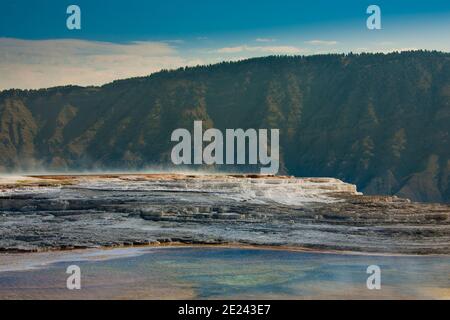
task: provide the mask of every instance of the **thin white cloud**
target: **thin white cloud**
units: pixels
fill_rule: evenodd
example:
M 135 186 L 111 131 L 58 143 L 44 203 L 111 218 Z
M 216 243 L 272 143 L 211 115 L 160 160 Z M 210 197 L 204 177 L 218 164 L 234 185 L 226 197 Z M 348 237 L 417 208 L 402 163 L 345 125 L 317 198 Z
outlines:
M 304 42 L 311 45 L 326 46 L 330 46 L 337 45 L 338 43 L 338 41 L 319 40 L 318 40 L 313 40 L 309 41 Z
M 402 48 L 393 48 L 385 49 L 381 48 L 377 50 L 374 51 L 378 52 L 385 53 L 399 52 L 410 51 L 414 51 L 419 50 L 419 48 L 413 47 L 406 47 Z
M 217 53 L 226 54 L 231 54 L 247 52 L 255 53 L 278 54 L 292 54 L 290 55 L 300 54 L 304 52 L 304 50 L 300 48 L 292 46 L 253 46 L 241 45 L 243 46 L 227 47 L 221 48 L 216 50 Z
M 257 42 L 274 42 L 277 40 L 273 38 L 258 38 L 254 40 Z
M 171 40 L 166 40 L 160 41 L 166 43 L 181 44 L 185 43 L 185 40 L 179 39 L 169 39 Z
M 351 50 L 355 53 L 363 53 L 363 52 L 367 53 L 371 52 L 372 53 L 376 52 L 379 53 L 386 53 L 384 54 L 395 52 L 414 51 L 419 50 L 419 48 L 413 47 L 395 47 L 391 48 L 379 47 L 374 47 L 370 48 L 365 47 L 361 48 L 356 48 L 355 50 Z
M 68 39 L 56 40 L 23 40 L 7 38 L 0 38 L 0 89 L 17 88 L 39 88 L 71 84 L 82 85 L 100 85 L 117 79 L 147 75 L 162 69 L 170 69 L 188 65 L 195 65 L 204 63 L 203 61 L 184 58 L 172 47 L 168 44 L 163 42 L 134 42 L 122 44 Z

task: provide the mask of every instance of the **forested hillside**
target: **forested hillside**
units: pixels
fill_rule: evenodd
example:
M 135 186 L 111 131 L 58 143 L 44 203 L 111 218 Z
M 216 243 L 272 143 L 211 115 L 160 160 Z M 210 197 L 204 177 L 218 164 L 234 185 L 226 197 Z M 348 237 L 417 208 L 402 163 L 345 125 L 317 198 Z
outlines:
M 299 176 L 326 176 L 339 178 L 357 185 L 362 192 L 372 194 L 394 194 L 421 201 L 450 202 L 450 54 L 418 51 L 391 54 L 325 55 L 302 57 L 266 57 L 237 62 L 160 72 L 146 77 L 118 81 L 99 87 L 62 87 L 30 91 L 12 90 L 0 92 L 0 171 L 5 172 L 44 169 L 58 170 L 101 169 L 138 169 L 170 164 L 170 153 L 174 143 L 170 142 L 171 132 L 177 128 L 192 128 L 193 120 L 204 120 L 208 127 L 222 128 L 280 128 L 281 173 Z

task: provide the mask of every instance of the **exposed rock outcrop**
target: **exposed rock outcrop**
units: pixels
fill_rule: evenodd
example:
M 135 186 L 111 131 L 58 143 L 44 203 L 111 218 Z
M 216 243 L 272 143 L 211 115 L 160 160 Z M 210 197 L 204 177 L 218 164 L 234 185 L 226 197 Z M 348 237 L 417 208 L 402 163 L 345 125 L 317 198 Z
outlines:
M 28 183 L 4 186 L 0 194 L 0 251 L 31 251 L 109 246 L 158 244 L 164 242 L 175 242 L 205 244 L 221 244 L 225 243 L 288 246 L 323 249 L 392 253 L 450 253 L 450 206 L 441 204 L 421 204 L 393 196 L 363 196 L 357 192 L 355 186 L 330 178 L 311 178 L 301 179 L 289 177 L 205 175 L 106 175 L 102 176 L 51 176 L 36 178 L 23 178 Z

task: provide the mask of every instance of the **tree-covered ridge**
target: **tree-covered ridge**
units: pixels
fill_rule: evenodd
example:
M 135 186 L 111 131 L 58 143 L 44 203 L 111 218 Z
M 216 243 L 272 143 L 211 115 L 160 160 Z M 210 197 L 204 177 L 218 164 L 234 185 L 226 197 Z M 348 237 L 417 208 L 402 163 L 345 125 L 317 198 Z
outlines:
M 117 81 L 100 87 L 62 87 L 38 90 L 10 90 L 0 93 L 0 165 L 2 171 L 47 168 L 58 170 L 121 168 L 135 169 L 170 163 L 170 133 L 177 128 L 192 128 L 193 120 L 203 120 L 208 127 L 225 128 L 280 128 L 281 166 L 284 173 L 300 176 L 331 176 L 356 184 L 365 193 L 396 194 L 423 201 L 450 201 L 450 139 L 450 54 L 435 52 L 417 51 L 388 54 L 373 54 L 323 55 L 299 57 L 269 57 L 161 72 L 145 77 Z

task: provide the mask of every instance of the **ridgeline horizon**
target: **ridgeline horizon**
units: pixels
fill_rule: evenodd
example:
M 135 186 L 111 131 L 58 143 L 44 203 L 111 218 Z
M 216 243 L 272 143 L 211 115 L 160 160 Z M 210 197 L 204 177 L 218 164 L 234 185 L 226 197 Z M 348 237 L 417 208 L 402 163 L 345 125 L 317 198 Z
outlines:
M 343 53 L 326 53 L 306 55 L 275 54 L 263 56 L 247 58 L 235 60 L 224 60 L 220 62 L 205 64 L 200 64 L 193 66 L 185 66 L 169 69 L 164 68 L 158 71 L 153 72 L 147 75 L 123 78 L 119 78 L 115 80 L 99 85 L 79 85 L 75 84 L 59 85 L 49 87 L 33 88 L 25 88 L 27 89 L 15 88 L 1 89 L 0 94 L 17 91 L 36 91 L 69 88 L 100 88 L 120 82 L 124 81 L 146 79 L 159 74 L 163 74 L 189 71 L 197 69 L 208 68 L 218 66 L 225 64 L 231 65 L 232 64 L 237 64 L 249 62 L 256 60 L 271 58 L 279 59 L 288 58 L 297 58 L 304 59 L 316 57 L 331 56 L 351 56 L 382 55 L 386 56 L 393 55 L 400 55 L 406 53 L 414 54 L 417 53 L 426 53 L 444 55 L 448 55 L 450 58 L 450 52 L 435 50 L 418 49 L 416 50 L 410 50 L 386 52 L 363 52 L 355 53 L 351 52 Z

